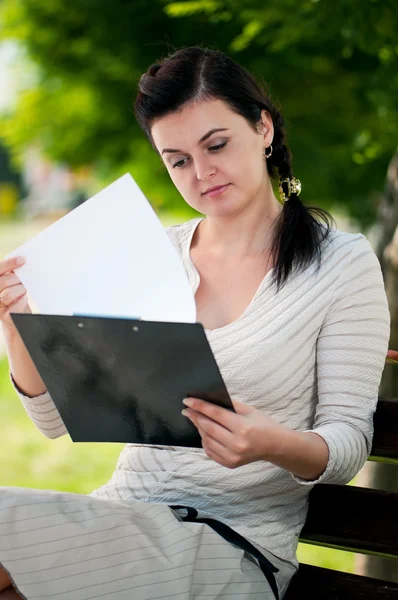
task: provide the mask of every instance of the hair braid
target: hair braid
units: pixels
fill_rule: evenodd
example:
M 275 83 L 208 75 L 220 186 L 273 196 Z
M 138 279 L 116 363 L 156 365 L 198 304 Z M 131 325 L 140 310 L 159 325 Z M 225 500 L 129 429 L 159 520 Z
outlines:
M 290 151 L 286 144 L 285 122 L 279 111 L 278 112 L 274 106 L 272 117 L 274 126 L 273 153 L 270 159 L 270 164 L 271 170 L 270 174 L 274 177 L 278 174 L 280 179 L 293 177 L 292 164 L 292 156 Z M 288 187 L 285 182 L 282 186 L 285 194 L 288 194 Z

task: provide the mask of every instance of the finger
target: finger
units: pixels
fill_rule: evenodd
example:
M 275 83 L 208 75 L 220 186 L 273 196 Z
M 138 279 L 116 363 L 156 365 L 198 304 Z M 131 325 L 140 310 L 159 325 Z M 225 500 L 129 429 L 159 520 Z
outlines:
M 4 291 L 7 288 L 21 283 L 19 279 L 15 274 L 16 273 L 12 272 L 0 276 L 0 293 Z
M 31 312 L 30 309 L 28 302 L 27 294 L 24 295 L 16 299 L 12 304 L 7 307 L 7 311 L 9 317 L 14 311 L 15 313 L 24 312 L 22 313 Z
M 0 261 L 0 275 L 2 275 L 11 271 L 16 268 L 21 266 L 25 263 L 25 259 L 22 257 L 11 257 L 13 258 L 6 259 L 2 261 Z M 22 262 L 18 261 L 22 260 Z
M 203 434 L 202 439 L 202 445 L 207 455 L 215 460 L 224 466 L 231 469 L 240 466 L 244 463 L 241 457 L 233 452 L 228 448 L 226 448 L 216 440 L 205 434 Z
M 189 416 L 192 417 L 192 420 L 196 426 L 202 430 L 205 434 L 220 442 L 224 447 L 228 448 L 233 447 L 235 439 L 235 434 L 231 433 L 231 431 L 227 429 L 222 425 L 204 415 L 200 413 L 196 413 L 196 415 L 191 413 Z
M 212 447 L 210 447 L 206 444 L 204 444 L 204 446 L 202 441 L 202 445 L 207 456 L 216 462 L 222 465 L 223 466 L 228 467 L 228 463 L 226 458 L 221 454 L 217 453 Z
M 254 407 L 247 404 L 241 402 L 235 399 L 231 399 L 231 401 L 235 410 L 237 414 L 244 415 L 249 414 L 255 411 L 256 410 Z
M 221 424 L 232 432 L 241 424 L 241 416 L 225 408 L 219 406 L 210 402 L 204 401 L 200 399 L 191 397 L 184 400 L 184 404 L 190 408 L 205 415 Z
M 199 428 L 199 432 L 205 445 L 220 456 L 225 458 L 226 453 L 230 452 L 229 448 L 224 446 L 220 441 L 221 440 L 216 439 L 203 430 Z
M 21 283 L 20 285 L 16 285 L 6 289 L 0 295 L 3 304 L 8 308 L 18 299 L 26 293 L 26 289 Z

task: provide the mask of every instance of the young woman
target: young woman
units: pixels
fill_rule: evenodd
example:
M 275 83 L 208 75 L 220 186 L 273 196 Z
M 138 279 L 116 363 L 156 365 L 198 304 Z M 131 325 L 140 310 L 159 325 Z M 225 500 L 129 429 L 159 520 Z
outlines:
M 198 321 L 202 323 L 237 413 L 191 398 L 184 412 L 201 433 L 203 449 L 129 444 L 123 449 L 111 481 L 88 495 L 3 487 L 0 498 L 0 599 L 17 597 L 15 589 L 28 600 L 48 598 L 59 600 L 193 598 L 282 598 L 297 567 L 296 552 L 298 537 L 306 517 L 309 490 L 317 483 L 347 483 L 358 473 L 371 451 L 372 419 L 389 341 L 390 321 L 380 264 L 364 235 L 337 231 L 328 212 L 306 208 L 299 199 L 300 183 L 293 176 L 282 116 L 252 75 L 221 52 L 200 47 L 181 48 L 142 75 L 135 103 L 136 117 L 185 202 L 203 215 L 166 230 L 178 251 L 195 295 Z M 14 385 L 31 418 L 46 436 L 56 438 L 67 431 L 13 326 L 9 313 L 29 311 L 25 290 L 17 277 L 15 261 L 0 262 L 0 310 Z M 279 185 L 280 199 L 274 195 L 273 179 Z

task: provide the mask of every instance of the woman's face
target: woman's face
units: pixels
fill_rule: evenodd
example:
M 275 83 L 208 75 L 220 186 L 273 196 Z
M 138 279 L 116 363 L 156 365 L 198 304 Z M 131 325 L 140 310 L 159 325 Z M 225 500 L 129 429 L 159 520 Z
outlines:
M 259 126 L 259 134 L 249 125 L 245 118 L 233 111 L 221 100 L 213 100 L 187 105 L 181 110 L 161 118 L 153 126 L 151 131 L 154 142 L 175 186 L 188 204 L 200 213 L 210 216 L 226 216 L 240 213 L 247 205 L 257 201 L 263 204 L 265 191 L 270 183 L 263 152 L 264 148 L 269 146 L 273 138 L 273 127 L 272 120 L 266 111 L 262 111 L 263 126 Z M 227 186 L 221 194 L 212 196 L 204 192 L 217 186 Z

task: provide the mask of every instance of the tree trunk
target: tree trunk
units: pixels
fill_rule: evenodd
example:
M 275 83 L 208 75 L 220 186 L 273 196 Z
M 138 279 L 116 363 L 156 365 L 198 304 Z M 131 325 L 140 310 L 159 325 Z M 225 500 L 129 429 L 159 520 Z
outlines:
M 398 152 L 392 159 L 389 166 L 384 194 L 381 201 L 376 225 L 378 238 L 375 250 L 382 268 L 391 317 L 391 332 L 389 348 L 398 351 Z M 398 492 L 398 466 L 378 463 L 368 463 L 359 476 L 358 485 L 389 491 Z M 358 556 L 356 567 L 357 572 L 368 576 L 395 582 L 398 582 L 398 570 L 396 561 L 372 556 Z M 387 363 L 384 370 L 379 392 L 380 397 L 398 398 L 398 365 Z

